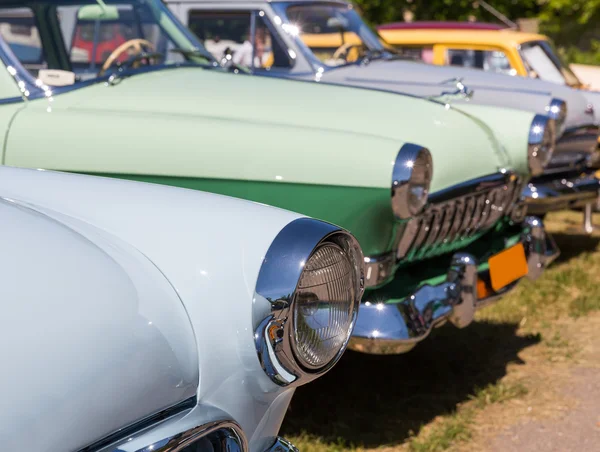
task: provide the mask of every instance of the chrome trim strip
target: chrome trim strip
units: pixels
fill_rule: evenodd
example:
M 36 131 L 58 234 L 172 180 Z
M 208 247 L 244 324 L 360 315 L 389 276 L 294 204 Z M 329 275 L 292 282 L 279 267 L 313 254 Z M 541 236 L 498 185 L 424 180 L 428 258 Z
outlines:
M 254 306 L 255 345 L 260 363 L 267 376 L 275 383 L 281 386 L 298 385 L 306 383 L 325 373 L 339 360 L 346 348 L 355 324 L 358 310 L 364 289 L 364 257 L 357 241 L 351 234 L 331 224 L 308 218 L 300 218 L 290 223 L 280 231 L 267 252 L 260 270 L 255 291 Z M 334 243 L 342 248 L 350 260 L 350 264 L 355 271 L 355 297 L 351 321 L 344 344 L 334 358 L 323 367 L 316 369 L 305 369 L 295 355 L 296 346 L 293 331 L 293 309 L 297 287 L 303 271 L 304 265 L 310 258 L 316 248 L 323 243 Z M 268 305 L 268 312 L 261 311 L 261 305 Z
M 385 299 L 376 303 L 367 301 L 361 305 L 356 327 L 348 348 L 356 351 L 375 354 L 393 354 L 404 353 L 410 350 L 427 337 L 433 328 L 449 321 L 460 328 L 465 327 L 471 323 L 476 310 L 497 300 L 517 286 L 518 280 L 483 299 L 477 299 L 477 290 L 478 280 L 486 276 L 487 270 L 478 273 L 476 260 L 467 253 L 458 253 L 453 256 L 445 282 L 435 286 L 427 285 L 421 287 L 399 303 L 386 303 Z M 552 237 L 545 231 L 542 221 L 535 217 L 527 217 L 524 222 L 520 242 L 524 245 L 528 267 L 527 279 L 537 279 L 552 261 L 559 255 L 559 251 Z
M 246 437 L 241 427 L 235 422 L 231 420 L 224 421 L 216 421 L 201 425 L 161 440 L 136 451 L 137 452 L 178 452 L 185 448 L 202 439 L 213 436 L 214 441 L 213 448 L 214 452 L 247 452 L 249 449 Z M 114 452 L 123 452 L 122 449 L 115 449 Z
M 0 99 L 0 105 L 9 104 L 20 103 L 26 101 L 21 97 L 12 97 L 8 98 Z
M 194 408 L 197 404 L 196 397 L 192 397 L 173 406 L 165 409 L 117 431 L 94 443 L 79 450 L 79 452 L 90 452 L 100 450 L 115 442 L 126 439 L 128 437 L 133 434 L 185 411 Z

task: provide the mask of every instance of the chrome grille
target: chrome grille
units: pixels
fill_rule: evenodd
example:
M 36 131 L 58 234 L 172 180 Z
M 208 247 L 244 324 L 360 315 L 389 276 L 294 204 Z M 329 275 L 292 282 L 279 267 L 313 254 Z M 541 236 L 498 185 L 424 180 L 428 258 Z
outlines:
M 514 173 L 498 173 L 471 181 L 430 195 L 430 203 L 422 214 L 412 219 L 402 228 L 397 247 L 397 259 L 414 260 L 436 255 L 464 245 L 471 239 L 490 229 L 495 223 L 510 212 L 520 193 L 522 182 Z

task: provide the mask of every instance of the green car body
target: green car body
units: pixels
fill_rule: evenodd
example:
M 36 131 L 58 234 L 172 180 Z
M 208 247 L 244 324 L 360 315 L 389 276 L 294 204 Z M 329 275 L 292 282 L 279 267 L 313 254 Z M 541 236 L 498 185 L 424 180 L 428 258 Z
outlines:
M 499 191 L 512 190 L 509 201 L 491 225 L 474 228 L 469 234 L 392 259 L 384 277 L 377 281 L 363 299 L 399 304 L 426 283 L 435 284 L 448 280 L 450 253 L 467 249 L 479 260 L 478 272 L 486 272 L 488 257 L 521 241 L 525 229 L 511 213 L 529 173 L 527 151 L 533 113 L 481 106 L 474 116 L 495 115 L 495 124 L 505 124 L 505 130 L 493 130 L 482 120 L 438 102 L 379 91 L 228 73 L 206 64 L 160 65 L 62 88 L 49 88 L 36 81 L 32 81 L 3 45 L 5 71 L 0 69 L 0 121 L 4 135 L 2 164 L 110 176 L 209 191 L 289 209 L 342 226 L 354 233 L 369 259 L 391 258 L 410 221 L 395 219 L 391 206 L 392 179 L 398 153 L 408 142 L 430 149 L 434 164 L 429 198 L 459 190 L 463 187 L 484 189 L 492 176 Z M 174 20 L 159 1 L 151 1 L 163 30 L 178 30 L 178 45 L 192 50 L 199 44 L 170 22 Z M 481 198 L 493 208 L 493 199 Z M 57 69 L 69 70 L 68 64 Z
M 393 163 L 402 144 L 412 142 L 428 147 L 434 158 L 434 174 L 430 191 L 435 192 L 478 177 L 495 173 L 502 168 L 512 169 L 510 156 L 499 146 L 492 133 L 476 125 L 470 118 L 440 105 L 413 98 L 357 89 L 220 73 L 216 71 L 183 68 L 159 71 L 128 78 L 113 87 L 102 83 L 56 96 L 51 103 L 46 99 L 27 101 L 10 122 L 4 162 L 9 165 L 101 174 L 116 174 L 137 179 L 156 181 L 246 198 L 296 211 L 342 225 L 351 229 L 369 256 L 389 251 L 393 220 L 390 208 L 390 192 Z M 360 115 L 343 112 L 368 111 L 368 121 Z M 524 143 L 518 157 L 525 161 Z M 531 122 L 532 116 L 523 123 L 523 128 Z

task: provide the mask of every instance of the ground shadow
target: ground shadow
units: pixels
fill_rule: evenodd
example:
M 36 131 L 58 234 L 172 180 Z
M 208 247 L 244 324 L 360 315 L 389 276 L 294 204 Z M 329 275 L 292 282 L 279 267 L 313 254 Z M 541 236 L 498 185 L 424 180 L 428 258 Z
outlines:
M 518 325 L 477 322 L 461 331 L 449 325 L 437 330 L 425 341 L 408 354 L 392 356 L 379 356 L 347 352 L 335 368 L 322 378 L 297 390 L 282 428 L 282 435 L 294 436 L 304 432 L 322 437 L 325 441 L 357 446 L 372 447 L 402 443 L 414 432 L 437 416 L 454 411 L 458 403 L 466 401 L 477 389 L 496 382 L 506 374 L 507 365 L 512 362 L 523 363 L 517 355 L 521 350 L 540 341 L 540 336 L 517 336 Z
M 600 237 L 583 234 L 577 234 L 565 232 L 554 232 L 552 236 L 561 252 L 560 256 L 556 259 L 555 263 L 566 262 L 584 253 L 595 252 L 600 242 Z

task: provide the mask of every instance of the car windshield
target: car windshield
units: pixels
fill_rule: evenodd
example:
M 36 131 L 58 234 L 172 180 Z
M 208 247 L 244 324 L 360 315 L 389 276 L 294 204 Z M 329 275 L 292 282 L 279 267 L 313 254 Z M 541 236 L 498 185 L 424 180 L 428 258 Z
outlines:
M 359 61 L 366 57 L 372 58 L 381 57 L 395 52 L 392 48 L 383 44 L 380 38 L 362 19 L 352 6 L 338 3 L 315 3 L 304 2 L 300 3 L 277 3 L 273 4 L 283 21 L 282 27 L 285 31 L 293 36 L 324 65 L 330 67 L 335 67 Z
M 563 63 L 548 41 L 535 41 L 522 44 L 520 51 L 529 75 L 544 80 L 561 84 L 567 84 L 571 86 L 580 85 L 581 83 L 572 71 Z
M 210 55 L 202 46 L 171 14 L 160 0 L 80 0 L 76 1 L 46 1 L 20 2 L 18 7 L 12 7 L 8 4 L 0 4 L 0 35 L 22 67 L 33 77 L 48 85 L 59 86 L 72 85 L 96 79 L 100 80 L 115 73 L 131 75 L 149 68 L 163 68 L 175 65 L 196 65 L 211 68 L 215 63 Z

